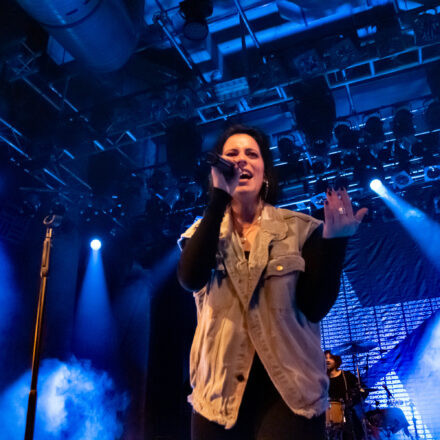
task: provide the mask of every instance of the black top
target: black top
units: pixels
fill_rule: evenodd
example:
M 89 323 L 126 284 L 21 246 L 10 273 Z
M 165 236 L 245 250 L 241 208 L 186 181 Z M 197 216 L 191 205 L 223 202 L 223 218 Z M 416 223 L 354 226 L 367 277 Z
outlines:
M 357 379 L 355 375 L 348 371 L 345 371 L 338 376 L 331 378 L 330 377 L 329 396 L 330 400 L 334 401 L 343 400 L 347 403 L 347 396 L 349 401 L 358 394 L 358 386 Z M 344 373 L 347 384 L 347 389 L 345 384 L 343 375 Z
M 335 302 L 339 291 L 340 281 L 348 238 L 338 238 L 326 239 L 322 238 L 322 225 L 312 233 L 303 246 L 302 255 L 305 261 L 305 271 L 300 273 L 297 286 L 296 295 L 298 307 L 310 321 L 317 322 L 324 318 Z M 181 284 L 185 289 L 192 291 L 200 290 L 208 281 L 216 262 L 215 259 L 220 231 L 220 227 L 226 208 L 231 200 L 231 196 L 226 192 L 215 187 L 203 218 L 193 235 L 184 246 L 178 266 L 178 277 Z

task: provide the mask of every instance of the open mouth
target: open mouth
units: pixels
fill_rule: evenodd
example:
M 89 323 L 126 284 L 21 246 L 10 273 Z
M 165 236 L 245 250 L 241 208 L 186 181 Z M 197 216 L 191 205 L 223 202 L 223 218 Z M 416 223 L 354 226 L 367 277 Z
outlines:
M 252 175 L 251 174 L 247 172 L 243 172 L 240 176 L 240 180 L 248 180 L 252 178 Z

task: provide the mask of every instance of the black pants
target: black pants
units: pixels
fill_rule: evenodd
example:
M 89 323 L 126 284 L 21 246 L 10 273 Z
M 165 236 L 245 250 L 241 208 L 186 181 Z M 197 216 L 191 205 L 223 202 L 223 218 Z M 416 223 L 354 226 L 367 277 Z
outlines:
M 223 426 L 208 420 L 199 414 L 193 411 L 191 425 L 191 440 L 325 440 L 325 414 L 310 419 L 294 414 L 285 403 L 272 383 L 256 354 L 255 357 L 240 409 L 237 423 L 231 430 L 225 430 Z

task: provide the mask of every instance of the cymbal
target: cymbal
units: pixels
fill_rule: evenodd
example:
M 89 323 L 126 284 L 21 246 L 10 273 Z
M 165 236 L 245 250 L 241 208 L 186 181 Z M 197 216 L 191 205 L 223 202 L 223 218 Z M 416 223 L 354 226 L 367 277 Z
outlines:
M 377 343 L 373 341 L 351 341 L 353 342 L 348 342 L 334 348 L 331 352 L 339 355 L 343 354 L 344 355 L 361 353 L 365 353 L 377 347 Z

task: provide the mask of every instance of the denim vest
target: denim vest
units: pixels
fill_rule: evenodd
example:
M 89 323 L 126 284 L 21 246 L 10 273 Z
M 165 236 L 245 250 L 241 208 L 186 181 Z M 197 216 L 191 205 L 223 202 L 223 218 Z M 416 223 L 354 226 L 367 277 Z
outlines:
M 197 325 L 190 355 L 190 377 L 193 393 L 187 398 L 196 411 L 208 419 L 230 428 L 235 424 L 255 352 L 256 351 L 274 385 L 286 403 L 294 413 L 310 418 L 324 412 L 327 406 L 328 379 L 321 345 L 319 324 L 310 322 L 296 306 L 295 290 L 300 271 L 304 271 L 305 263 L 301 255 L 303 244 L 321 222 L 307 215 L 273 207 L 267 204 L 263 208 L 260 229 L 256 236 L 247 261 L 238 235 L 233 230 L 230 214 L 227 210 L 222 222 L 215 267 L 210 280 L 200 291 L 194 292 L 197 310 Z M 181 240 L 190 238 L 201 220 L 195 223 L 181 236 Z

